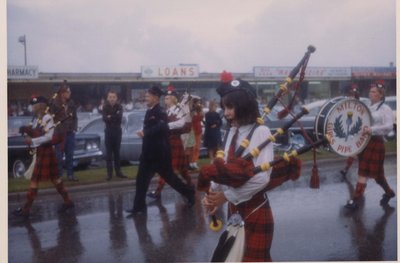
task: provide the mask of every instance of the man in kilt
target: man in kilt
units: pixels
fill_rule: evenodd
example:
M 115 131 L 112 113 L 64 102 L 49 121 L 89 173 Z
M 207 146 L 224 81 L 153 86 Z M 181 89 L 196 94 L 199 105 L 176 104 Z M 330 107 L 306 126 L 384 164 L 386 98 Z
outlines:
M 167 108 L 168 122 L 169 129 L 170 131 L 169 136 L 169 140 L 171 151 L 172 166 L 175 172 L 179 173 L 185 180 L 188 185 L 194 188 L 188 169 L 188 164 L 189 162 L 185 153 L 182 139 L 181 135 L 187 132 L 191 129 L 191 124 L 187 126 L 184 114 L 185 114 L 184 110 L 178 106 L 178 95 L 176 91 L 174 91 L 173 87 L 169 85 L 166 95 L 164 99 Z M 160 176 L 158 183 L 157 189 L 149 193 L 148 196 L 155 199 L 160 199 L 162 190 L 165 184 L 165 180 Z
M 382 187 L 384 191 L 384 193 L 380 201 L 380 205 L 384 206 L 388 204 L 389 200 L 395 196 L 394 192 L 387 183 L 384 173 L 384 161 L 385 157 L 384 136 L 393 130 L 393 122 L 394 124 L 392 109 L 385 103 L 385 85 L 380 81 L 371 84 L 369 93 L 370 103 L 369 108 L 371 112 L 373 120 L 372 126 L 365 128 L 363 132 L 371 135 L 371 138 L 365 149 L 358 155 L 359 164 L 358 173 L 358 180 L 351 200 L 349 200 L 345 207 L 352 210 L 358 207 L 363 196 L 369 178 L 375 179 L 376 183 Z
M 266 187 L 270 181 L 271 170 L 253 174 L 253 168 L 261 163 L 273 161 L 274 156 L 272 143 L 268 145 L 260 151 L 259 155 L 248 161 L 234 154 L 243 140 L 253 131 L 248 148 L 240 156 L 247 154 L 272 134 L 266 125 L 257 125 L 257 119 L 260 115 L 256 98 L 256 91 L 248 82 L 241 80 L 225 80 L 217 90 L 221 98 L 221 105 L 224 110 L 224 115 L 231 127 L 223 149 L 225 154 L 224 160 L 217 157 L 211 165 L 202 167 L 200 174 L 204 172 L 209 168 L 214 169 L 220 173 L 235 174 L 240 176 L 233 176 L 223 184 L 212 182 L 207 194 L 202 201 L 207 212 L 213 215 L 219 207 L 228 201 L 228 214 L 233 215 L 238 213 L 244 221 L 245 241 L 244 255 L 237 261 L 271 261 L 270 250 L 273 236 L 274 222 L 266 191 Z
M 27 200 L 23 207 L 16 209 L 13 214 L 17 216 L 25 217 L 29 216 L 31 207 L 37 195 L 39 182 L 49 180 L 53 183 L 56 189 L 63 199 L 64 202 L 59 211 L 61 212 L 74 207 L 74 204 L 69 197 L 68 193 L 63 184 L 62 180 L 58 175 L 58 165 L 54 148 L 54 144 L 58 143 L 57 137 L 53 137 L 54 131 L 54 121 L 50 114 L 47 113 L 47 99 L 41 96 L 35 96 L 31 99 L 30 103 L 35 116 L 33 123 L 29 126 L 24 126 L 20 128 L 21 133 L 25 134 L 25 143 L 31 148 L 36 151 L 36 160 L 30 182 L 29 188 L 27 194 Z

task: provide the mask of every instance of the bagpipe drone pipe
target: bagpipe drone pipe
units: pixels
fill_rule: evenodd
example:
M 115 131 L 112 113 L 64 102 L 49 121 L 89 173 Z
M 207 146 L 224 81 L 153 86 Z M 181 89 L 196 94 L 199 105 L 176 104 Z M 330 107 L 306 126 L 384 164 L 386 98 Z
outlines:
M 289 180 L 295 180 L 299 178 L 301 173 L 301 160 L 297 156 L 307 152 L 322 145 L 330 144 L 330 136 L 325 134 L 325 137 L 317 141 L 312 144 L 306 145 L 296 150 L 286 153 L 281 156 L 276 156 L 273 161 L 264 163 L 255 167 L 252 162 L 243 158 L 232 158 L 225 162 L 220 158 L 216 158 L 213 164 L 206 165 L 201 168 L 199 175 L 197 188 L 198 190 L 207 192 L 211 184 L 211 181 L 236 188 L 241 186 L 257 173 L 271 169 L 270 181 L 267 186 L 267 190 L 270 190 Z

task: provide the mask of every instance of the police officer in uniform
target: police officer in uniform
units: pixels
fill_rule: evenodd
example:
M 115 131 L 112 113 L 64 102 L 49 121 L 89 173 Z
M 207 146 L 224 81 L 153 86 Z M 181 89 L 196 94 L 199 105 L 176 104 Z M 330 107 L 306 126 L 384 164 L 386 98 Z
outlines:
M 195 202 L 195 190 L 181 181 L 173 171 L 171 157 L 171 152 L 168 138 L 169 136 L 168 118 L 165 110 L 160 106 L 159 101 L 163 93 L 158 86 L 154 86 L 146 92 L 145 99 L 148 109 L 146 112 L 142 131 L 137 132 L 138 136 L 143 138 L 142 150 L 139 167 L 137 175 L 136 187 L 136 191 L 133 208 L 125 211 L 131 214 L 141 214 L 147 212 L 146 199 L 146 194 L 151 180 L 156 172 L 174 189 L 186 198 L 189 206 L 193 206 Z

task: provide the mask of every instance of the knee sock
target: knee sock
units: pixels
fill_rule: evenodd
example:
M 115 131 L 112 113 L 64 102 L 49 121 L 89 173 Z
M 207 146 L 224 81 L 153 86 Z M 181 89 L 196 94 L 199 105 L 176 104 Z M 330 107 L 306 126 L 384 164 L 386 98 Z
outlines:
M 63 182 L 60 182 L 56 184 L 56 189 L 58 192 L 62 197 L 64 201 L 64 203 L 69 204 L 73 203 L 71 199 L 70 199 L 67 191 L 63 184 Z
M 366 184 L 357 182 L 356 188 L 353 194 L 353 199 L 356 200 L 360 199 L 362 197 L 366 187 Z
M 386 194 L 392 194 L 393 192 L 393 191 L 389 186 L 387 182 L 385 177 L 381 176 L 383 177 L 377 178 L 375 180 L 379 186 L 380 185 L 382 187 Z
M 26 202 L 23 208 L 23 212 L 25 213 L 29 213 L 31 207 L 33 203 L 35 198 L 36 198 L 38 192 L 38 188 L 29 188 L 26 196 L 27 198 Z

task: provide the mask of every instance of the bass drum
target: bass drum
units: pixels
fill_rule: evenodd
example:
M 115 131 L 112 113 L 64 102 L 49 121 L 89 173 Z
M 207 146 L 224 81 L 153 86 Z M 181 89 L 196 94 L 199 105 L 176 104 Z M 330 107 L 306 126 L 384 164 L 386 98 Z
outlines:
M 371 136 L 363 133 L 364 128 L 372 126 L 372 116 L 369 109 L 365 104 L 358 100 L 344 97 L 337 97 L 326 102 L 321 108 L 317 115 L 314 128 L 317 140 L 322 139 L 327 134 L 331 136 L 332 140 L 329 146 L 332 151 L 342 156 L 354 156 L 362 152 L 369 142 Z

